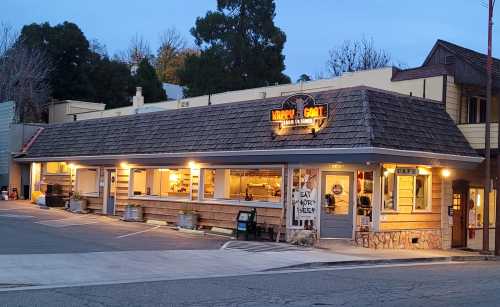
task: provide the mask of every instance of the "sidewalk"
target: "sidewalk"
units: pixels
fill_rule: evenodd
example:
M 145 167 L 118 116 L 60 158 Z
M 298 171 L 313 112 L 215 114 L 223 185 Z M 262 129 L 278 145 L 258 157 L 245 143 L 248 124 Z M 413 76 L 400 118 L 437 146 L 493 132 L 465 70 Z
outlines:
M 302 249 L 283 244 L 264 243 L 250 242 L 247 246 L 239 241 L 218 250 L 189 250 L 100 252 L 89 253 L 14 255 L 0 255 L 0 285 L 20 286 L 24 285 L 58 287 L 76 285 L 89 285 L 197 278 L 243 275 L 268 271 L 279 271 L 293 269 L 311 269 L 342 265 L 370 265 L 395 263 L 449 261 L 460 260 L 485 260 L 476 254 L 459 251 L 427 251 L 373 250 L 336 244 L 331 244 L 329 249 Z

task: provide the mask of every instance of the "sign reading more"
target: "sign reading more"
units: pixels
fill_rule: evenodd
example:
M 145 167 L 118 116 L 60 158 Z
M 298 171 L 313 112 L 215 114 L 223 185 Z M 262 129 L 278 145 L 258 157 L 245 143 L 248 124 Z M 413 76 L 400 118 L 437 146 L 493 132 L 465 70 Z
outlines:
M 306 188 L 299 188 L 292 196 L 292 204 L 295 209 L 295 215 L 298 220 L 312 220 L 315 218 L 317 205 L 317 200 L 316 193 Z
M 315 100 L 312 96 L 305 94 L 298 94 L 289 97 L 284 101 L 281 108 L 273 110 L 271 110 L 271 121 L 279 123 L 283 126 L 287 127 L 302 126 L 307 126 L 314 125 L 317 120 L 327 119 L 328 115 L 328 104 L 316 104 Z

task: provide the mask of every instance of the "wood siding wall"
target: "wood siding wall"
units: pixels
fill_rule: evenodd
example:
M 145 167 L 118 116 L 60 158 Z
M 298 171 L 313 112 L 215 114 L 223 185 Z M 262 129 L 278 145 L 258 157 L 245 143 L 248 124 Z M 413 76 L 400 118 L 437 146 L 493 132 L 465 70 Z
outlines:
M 441 225 L 441 182 L 440 169 L 433 169 L 432 178 L 432 197 L 431 212 L 414 212 L 412 199 L 406 196 L 409 195 L 401 195 L 404 197 L 399 197 L 398 206 L 398 211 L 394 213 L 382 212 L 381 225 L 380 229 L 383 231 L 392 230 L 426 229 L 440 229 Z
M 455 123 L 459 123 L 460 113 L 460 90 L 459 85 L 455 84 L 453 76 L 447 76 L 446 85 L 446 109 L 447 113 L 451 116 Z M 462 110 L 464 107 L 462 104 Z

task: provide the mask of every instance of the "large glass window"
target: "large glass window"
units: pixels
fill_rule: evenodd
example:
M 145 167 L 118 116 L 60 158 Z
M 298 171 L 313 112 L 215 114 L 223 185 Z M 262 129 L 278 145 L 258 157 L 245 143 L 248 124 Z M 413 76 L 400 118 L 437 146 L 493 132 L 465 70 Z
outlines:
M 281 187 L 282 173 L 281 169 L 203 169 L 203 175 L 204 185 L 203 194 L 205 199 L 218 199 L 225 200 L 248 201 L 266 202 L 279 203 L 281 199 Z
M 82 194 L 86 194 L 99 195 L 99 172 L 97 168 L 80 168 L 76 170 L 76 188 L 75 190 Z
M 66 174 L 69 172 L 69 168 L 66 162 L 49 162 L 47 163 L 46 164 L 46 174 Z
M 430 172 L 424 168 L 405 168 L 403 169 L 384 169 L 383 178 L 383 209 L 389 211 L 393 210 L 394 211 L 401 207 L 412 207 L 408 210 L 423 211 L 431 210 L 431 179 Z
M 468 220 L 469 228 L 479 228 L 483 227 L 484 201 L 484 188 L 469 188 L 469 213 Z M 489 226 L 494 228 L 496 219 L 496 190 L 490 191 L 489 202 Z
M 383 209 L 386 210 L 396 210 L 396 204 L 394 200 L 394 195 L 395 177 L 396 177 L 393 170 L 386 169 L 385 171 L 384 169 L 383 180 Z
M 156 168 L 133 168 L 131 171 L 131 196 L 140 196 L 164 198 L 180 198 L 184 199 L 189 198 L 191 179 L 190 169 L 178 169 Z

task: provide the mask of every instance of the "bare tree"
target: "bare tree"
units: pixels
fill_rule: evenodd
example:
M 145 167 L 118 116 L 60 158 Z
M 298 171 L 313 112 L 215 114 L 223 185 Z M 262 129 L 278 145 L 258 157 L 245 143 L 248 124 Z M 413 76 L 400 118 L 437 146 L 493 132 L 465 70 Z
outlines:
M 174 28 L 170 28 L 160 34 L 160 46 L 157 55 L 155 64 L 156 70 L 160 80 L 163 82 L 167 82 L 177 84 L 181 83 L 177 75 L 177 70 L 183 66 L 186 58 L 188 55 L 197 53 L 197 50 L 188 47 L 187 43 L 183 36 Z
M 50 93 L 49 79 L 50 67 L 49 61 L 45 53 L 38 49 L 29 48 L 19 39 L 19 35 L 9 26 L 2 24 L 0 26 L 0 102 L 11 101 L 15 101 L 15 111 L 17 120 L 21 122 L 34 121 L 41 121 L 43 113 L 46 109 Z
M 145 57 L 152 61 L 152 55 L 150 45 L 148 41 L 142 36 L 136 33 L 130 40 L 129 46 L 125 51 L 118 54 L 117 58 L 119 58 L 122 62 L 126 63 L 130 66 L 132 74 L 135 74 L 139 64 Z
M 348 40 L 338 47 L 330 50 L 329 53 L 329 59 L 327 62 L 327 68 L 332 76 L 339 76 L 346 72 L 350 72 L 385 67 L 391 62 L 391 56 L 387 51 L 375 48 L 373 39 L 362 38 L 360 41 L 352 41 Z

